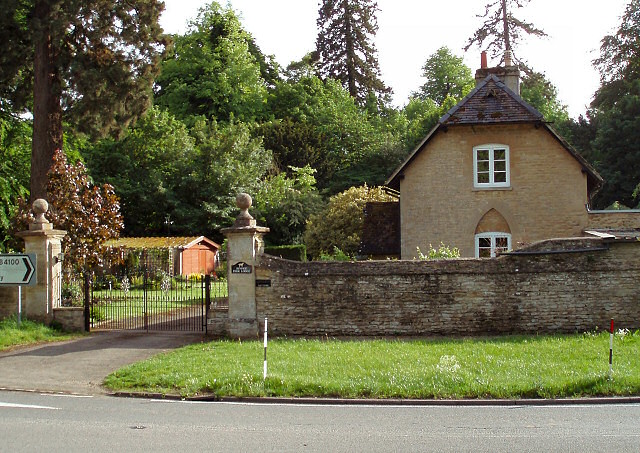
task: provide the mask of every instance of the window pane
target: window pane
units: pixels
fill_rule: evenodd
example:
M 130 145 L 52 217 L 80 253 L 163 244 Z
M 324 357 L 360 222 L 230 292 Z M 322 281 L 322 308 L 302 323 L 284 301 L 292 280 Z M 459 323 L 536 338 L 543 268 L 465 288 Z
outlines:
M 477 171 L 480 172 L 488 172 L 489 170 L 489 162 L 487 161 L 477 162 Z
M 496 247 L 498 248 L 507 249 L 508 247 L 508 239 L 505 237 L 496 237 Z
M 477 182 L 480 183 L 488 183 L 490 182 L 489 178 L 489 174 L 488 172 L 486 173 L 479 173 L 477 176 Z
M 487 237 L 482 237 L 478 238 L 480 248 L 491 248 L 491 238 Z
M 477 150 L 477 155 L 476 157 L 478 161 L 484 160 L 488 161 L 489 159 L 489 151 L 487 150 Z
M 506 172 L 498 172 L 494 173 L 494 182 L 499 183 L 506 183 Z
M 504 161 L 497 161 L 495 162 L 494 163 L 494 170 L 497 172 L 506 172 L 506 162 Z
M 497 149 L 495 150 L 494 151 L 494 160 L 505 160 L 506 158 L 506 151 L 503 149 Z
M 481 249 L 483 248 L 479 249 L 479 257 L 482 258 L 490 258 L 491 256 L 491 250 L 489 249 Z

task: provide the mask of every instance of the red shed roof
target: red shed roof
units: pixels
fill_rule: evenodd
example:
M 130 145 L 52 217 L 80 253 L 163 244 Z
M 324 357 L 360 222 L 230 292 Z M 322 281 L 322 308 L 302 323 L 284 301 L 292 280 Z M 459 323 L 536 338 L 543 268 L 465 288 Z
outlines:
M 178 248 L 187 249 L 196 245 L 204 243 L 212 248 L 220 249 L 220 245 L 203 236 L 191 237 L 127 237 L 109 241 L 108 240 L 107 245 L 113 247 L 124 247 L 134 249 L 145 249 Z

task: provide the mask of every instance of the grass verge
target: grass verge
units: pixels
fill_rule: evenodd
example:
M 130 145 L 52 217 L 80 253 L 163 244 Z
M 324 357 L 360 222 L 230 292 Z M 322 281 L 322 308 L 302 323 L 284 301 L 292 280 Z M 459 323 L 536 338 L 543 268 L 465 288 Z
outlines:
M 50 327 L 25 319 L 18 325 L 16 316 L 0 321 L 0 351 L 2 351 L 18 345 L 27 345 L 45 342 L 62 341 L 78 337 L 83 334 L 73 334 L 65 333 Z
M 617 334 L 614 346 L 614 372 L 608 377 L 609 333 L 599 333 L 565 336 L 509 337 L 479 340 L 475 339 L 411 341 L 274 340 L 268 344 L 268 378 L 263 382 L 263 342 L 217 341 L 188 346 L 121 369 L 106 378 L 105 385 L 116 391 L 138 391 L 191 396 L 202 394 L 221 396 L 337 397 L 350 398 L 547 398 L 591 396 L 640 395 L 640 331 Z

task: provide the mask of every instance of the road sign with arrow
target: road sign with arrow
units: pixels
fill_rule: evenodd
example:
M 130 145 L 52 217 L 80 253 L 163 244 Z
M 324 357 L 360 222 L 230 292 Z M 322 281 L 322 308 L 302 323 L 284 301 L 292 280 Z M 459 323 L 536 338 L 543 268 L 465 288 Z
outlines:
M 35 285 L 37 280 L 36 275 L 36 254 L 0 254 L 0 285 L 27 286 L 31 286 Z

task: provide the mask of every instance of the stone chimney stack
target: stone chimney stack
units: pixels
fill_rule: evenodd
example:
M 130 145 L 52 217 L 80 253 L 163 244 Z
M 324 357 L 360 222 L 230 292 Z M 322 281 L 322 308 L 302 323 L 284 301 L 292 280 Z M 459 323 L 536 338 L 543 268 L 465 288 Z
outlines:
M 487 67 L 487 57 L 486 52 L 483 51 L 481 55 L 481 67 L 477 70 L 475 75 L 476 85 L 483 81 L 488 75 L 493 74 L 497 76 L 506 86 L 518 95 L 520 95 L 520 72 L 517 66 L 513 62 L 513 55 L 511 50 L 506 50 L 504 57 L 504 67 L 499 66 L 492 68 Z

